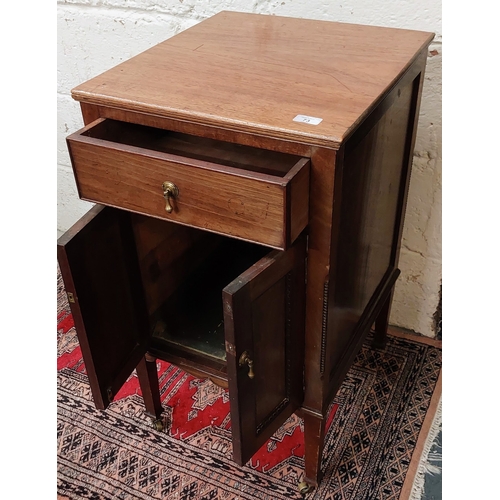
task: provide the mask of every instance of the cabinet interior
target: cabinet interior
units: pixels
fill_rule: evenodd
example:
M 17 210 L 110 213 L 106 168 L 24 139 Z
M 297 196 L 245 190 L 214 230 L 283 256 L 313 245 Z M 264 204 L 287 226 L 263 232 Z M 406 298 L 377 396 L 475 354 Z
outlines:
M 106 119 L 82 133 L 83 136 L 136 147 L 158 152 L 205 161 L 221 165 L 278 177 L 284 177 L 301 158 L 290 154 L 272 151 L 201 137 L 130 123 Z
M 197 229 L 139 215 L 133 215 L 132 220 L 141 274 L 150 321 L 151 345 L 159 351 L 165 350 L 195 361 L 210 361 L 224 370 L 226 360 L 222 297 L 222 290 L 230 283 L 269 252 L 270 248 L 210 233 Z

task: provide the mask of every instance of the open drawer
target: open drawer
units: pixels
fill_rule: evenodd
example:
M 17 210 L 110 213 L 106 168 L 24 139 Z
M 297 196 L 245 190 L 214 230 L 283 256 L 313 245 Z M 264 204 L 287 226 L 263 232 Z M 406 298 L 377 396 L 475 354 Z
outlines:
M 233 458 L 238 463 L 243 465 L 303 401 L 303 380 L 305 267 L 305 239 L 302 234 L 287 251 L 270 250 L 265 247 L 112 208 L 97 205 L 58 240 L 58 259 L 96 406 L 105 408 L 147 352 L 197 374 L 209 377 L 229 389 L 233 439 Z
M 66 138 L 80 198 L 91 201 L 249 241 L 260 243 L 274 248 L 285 249 L 295 240 L 308 223 L 309 185 L 309 159 L 287 154 L 177 133 L 129 123 L 101 118 Z

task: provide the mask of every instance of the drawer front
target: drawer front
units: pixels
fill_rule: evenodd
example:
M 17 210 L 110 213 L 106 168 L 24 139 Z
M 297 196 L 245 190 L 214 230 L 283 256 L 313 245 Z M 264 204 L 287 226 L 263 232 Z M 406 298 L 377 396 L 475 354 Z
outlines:
M 287 248 L 308 224 L 309 159 L 300 158 L 284 176 L 276 176 L 171 154 L 85 135 L 81 133 L 93 127 L 96 122 L 67 138 L 80 197 L 86 200 L 108 205 L 194 227 L 282 249 Z M 164 196 L 164 182 L 172 183 L 174 196 Z

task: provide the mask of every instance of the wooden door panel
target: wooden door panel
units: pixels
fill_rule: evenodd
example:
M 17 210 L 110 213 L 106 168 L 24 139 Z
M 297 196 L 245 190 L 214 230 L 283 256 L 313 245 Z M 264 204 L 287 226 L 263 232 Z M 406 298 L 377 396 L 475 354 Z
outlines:
M 79 341 L 95 404 L 100 410 L 106 407 L 134 369 L 146 350 L 148 323 L 129 213 L 96 205 L 58 240 L 58 260 L 69 301 Z
M 247 462 L 252 456 L 302 403 L 303 395 L 303 363 L 305 287 L 305 238 L 300 238 L 294 246 L 285 252 L 273 251 L 237 278 L 223 290 L 224 316 L 233 441 L 233 459 L 241 465 Z M 242 363 L 245 353 L 251 361 Z
M 286 317 L 291 311 L 287 311 L 286 290 L 289 285 L 290 274 L 287 273 L 267 290 L 254 300 L 252 304 L 253 361 L 257 368 L 254 378 L 254 383 L 257 396 L 255 408 L 256 422 L 258 423 L 257 434 L 259 434 L 260 427 L 289 396 L 289 389 L 286 382 L 290 383 L 290 379 L 286 371 L 286 349 L 275 348 L 275 346 L 286 346 L 287 335 L 291 334 L 287 330 Z M 272 384 L 268 383 L 272 379 Z

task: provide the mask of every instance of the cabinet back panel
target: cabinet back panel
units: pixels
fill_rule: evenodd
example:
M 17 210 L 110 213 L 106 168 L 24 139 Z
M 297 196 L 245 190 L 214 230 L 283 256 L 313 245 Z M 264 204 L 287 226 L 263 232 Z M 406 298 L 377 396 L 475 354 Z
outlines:
M 217 251 L 223 240 L 220 236 L 192 228 L 135 214 L 132 214 L 132 221 L 142 279 L 149 313 L 153 313 L 177 290 L 187 277 L 194 273 L 210 254 Z
M 267 253 L 270 249 L 222 237 L 216 251 L 204 254 L 204 258 L 200 259 L 196 272 L 186 274 L 175 290 L 153 315 L 154 329 L 153 336 L 187 350 L 224 361 L 226 356 L 222 302 L 222 289 Z M 167 287 L 171 288 L 167 273 L 161 281 Z

